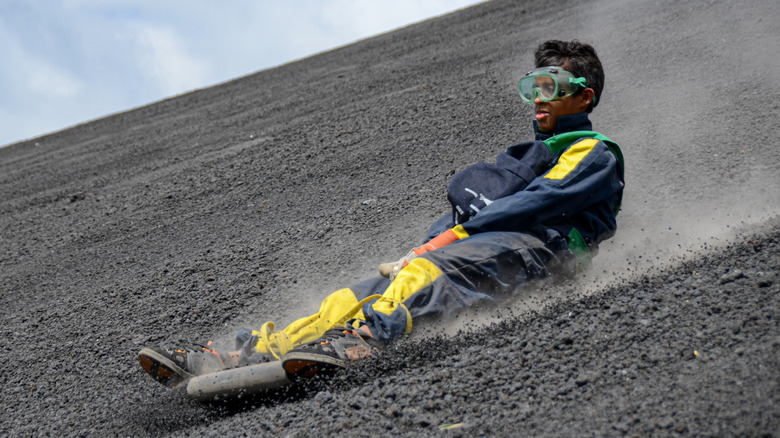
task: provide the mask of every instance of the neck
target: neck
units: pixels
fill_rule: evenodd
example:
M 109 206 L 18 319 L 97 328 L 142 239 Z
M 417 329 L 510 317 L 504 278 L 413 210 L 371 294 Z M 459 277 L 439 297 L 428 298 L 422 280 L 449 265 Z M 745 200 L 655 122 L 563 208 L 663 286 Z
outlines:
M 556 126 L 553 132 L 540 132 L 538 128 L 538 124 L 534 119 L 533 123 L 536 140 L 544 140 L 558 134 L 575 131 L 592 131 L 592 124 L 588 117 L 588 113 L 584 112 L 583 113 L 561 116 L 557 118 Z

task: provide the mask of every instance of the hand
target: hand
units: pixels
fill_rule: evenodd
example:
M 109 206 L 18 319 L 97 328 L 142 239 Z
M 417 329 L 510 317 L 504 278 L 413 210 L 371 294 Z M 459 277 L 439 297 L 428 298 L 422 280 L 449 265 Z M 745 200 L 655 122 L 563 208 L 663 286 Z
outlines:
M 407 255 L 396 262 L 384 263 L 379 266 L 379 271 L 382 276 L 388 278 L 392 281 L 403 268 L 408 265 L 411 260 L 418 256 L 414 249 L 407 254 Z
M 398 262 L 390 262 L 388 263 L 384 263 L 379 265 L 379 273 L 384 277 L 388 278 L 392 273 L 395 266 Z
M 416 257 L 425 253 L 445 246 L 460 239 L 468 236 L 463 227 L 459 225 L 452 229 L 447 230 L 441 233 L 421 246 L 413 249 L 402 258 L 394 263 L 384 263 L 379 266 L 379 271 L 382 276 L 394 280 L 398 273 L 412 261 Z

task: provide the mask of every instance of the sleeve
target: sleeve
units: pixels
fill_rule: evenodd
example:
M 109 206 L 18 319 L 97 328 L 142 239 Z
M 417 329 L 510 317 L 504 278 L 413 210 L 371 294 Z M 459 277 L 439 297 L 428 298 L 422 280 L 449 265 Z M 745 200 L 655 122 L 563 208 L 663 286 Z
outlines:
M 495 164 L 479 163 L 473 165 L 454 175 L 447 188 L 447 197 L 453 208 L 453 224 L 459 224 L 464 223 L 495 200 L 522 190 L 538 176 L 547 170 L 553 157 L 546 145 L 540 141 L 533 141 L 514 145 L 498 156 Z
M 597 203 L 610 199 L 623 188 L 623 182 L 619 176 L 616 159 L 603 142 L 592 138 L 584 138 L 575 142 L 561 153 L 554 165 L 547 172 L 533 180 L 525 189 L 493 201 L 478 212 L 468 221 L 461 224 L 468 235 L 490 231 L 522 231 L 539 224 L 550 224 L 564 221 L 573 215 Z

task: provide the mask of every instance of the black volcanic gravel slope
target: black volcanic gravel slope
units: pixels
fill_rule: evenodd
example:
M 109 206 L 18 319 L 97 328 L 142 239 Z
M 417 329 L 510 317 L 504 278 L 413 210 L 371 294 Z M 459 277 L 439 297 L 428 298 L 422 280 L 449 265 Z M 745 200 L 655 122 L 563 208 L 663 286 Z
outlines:
M 441 425 L 460 425 L 449 432 L 461 436 L 604 436 L 615 435 L 648 436 L 688 435 L 697 436 L 772 436 L 779 428 L 778 405 L 780 398 L 780 223 L 776 220 L 765 231 L 747 236 L 717 253 L 699 257 L 653 275 L 636 278 L 582 299 L 555 301 L 541 311 L 516 317 L 450 338 L 437 337 L 405 344 L 325 385 L 315 396 L 231 416 L 231 430 L 302 436 L 315 432 L 327 436 L 345 432 L 355 436 L 383 434 L 416 436 L 436 432 Z
M 776 436 L 778 429 L 778 223 L 780 192 L 777 104 L 780 99 L 780 33 L 772 17 L 780 16 L 780 3 L 751 1 L 566 1 L 546 3 L 496 0 L 312 57 L 0 149 L 0 378 L 3 384 L 0 436 L 364 435 L 703 436 Z M 593 270 L 571 284 L 546 286 L 524 297 L 447 322 L 429 322 L 436 336 L 416 336 L 386 354 L 309 391 L 296 390 L 269 400 L 250 399 L 231 404 L 199 404 L 156 384 L 139 369 L 135 355 L 144 344 L 211 338 L 225 344 L 238 327 L 257 327 L 270 318 L 280 325 L 315 310 L 324 294 L 375 273 L 377 264 L 395 259 L 417 244 L 428 223 L 447 209 L 443 191 L 452 173 L 530 137 L 532 110 L 517 97 L 516 79 L 531 66 L 533 47 L 548 38 L 579 39 L 596 46 L 608 75 L 604 96 L 592 116 L 595 128 L 621 144 L 627 162 L 627 186 L 617 237 L 603 244 Z

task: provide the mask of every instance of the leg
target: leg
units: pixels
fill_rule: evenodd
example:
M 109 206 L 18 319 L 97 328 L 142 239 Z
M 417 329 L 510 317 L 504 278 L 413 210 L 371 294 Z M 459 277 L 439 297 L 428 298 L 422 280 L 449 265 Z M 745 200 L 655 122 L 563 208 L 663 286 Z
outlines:
M 289 374 L 298 377 L 306 377 L 329 372 L 336 368 L 346 366 L 349 361 L 359 359 L 372 354 L 373 340 L 390 341 L 411 331 L 412 320 L 424 315 L 447 314 L 483 300 L 492 300 L 499 295 L 515 293 L 531 279 L 547 277 L 553 273 L 574 273 L 576 265 L 574 255 L 566 248 L 565 241 L 556 233 L 556 241 L 543 242 L 535 236 L 525 233 L 500 232 L 476 235 L 431 252 L 412 260 L 387 287 L 381 296 L 370 296 L 368 292 L 362 290 L 359 296 L 367 296 L 361 312 L 354 313 L 353 318 L 370 331 L 370 338 L 352 328 L 327 331 L 323 337 L 294 349 L 283 358 L 283 365 Z
M 384 341 L 393 340 L 411 331 L 413 319 L 424 315 L 447 314 L 484 300 L 491 300 L 498 295 L 514 292 L 532 278 L 544 278 L 556 271 L 573 272 L 576 261 L 561 237 L 544 242 L 528 233 L 500 232 L 479 234 L 426 254 L 413 260 L 392 282 L 380 276 L 332 293 L 324 300 L 318 313 L 295 321 L 283 330 L 275 333 L 272 323 L 266 323 L 260 331 L 241 330 L 237 337 L 241 354 L 218 354 L 210 348 L 196 348 L 196 355 L 183 351 L 187 358 L 205 358 L 212 362 L 217 358 L 221 366 L 226 367 L 256 363 L 268 360 L 270 355 L 280 358 L 292 349 L 313 342 L 322 346 L 321 338 L 330 331 L 333 339 L 340 339 L 340 359 L 332 363 L 340 367 L 349 351 L 357 351 L 349 359 L 364 357 L 371 349 L 364 336 L 355 331 L 331 330 L 355 320 L 370 332 L 369 337 Z M 174 369 L 175 361 L 163 362 L 169 357 L 151 358 L 142 354 L 140 358 L 145 369 L 159 380 L 173 383 L 173 379 L 151 373 L 161 364 Z M 194 366 L 184 366 L 180 381 L 192 375 L 187 373 Z M 177 351 L 171 350 L 164 353 L 173 356 Z M 372 295 L 378 291 L 383 291 L 381 296 Z M 357 335 L 345 338 L 344 333 Z
M 194 345 L 182 348 L 145 347 L 139 353 L 139 361 L 142 368 L 160 383 L 169 386 L 179 386 L 194 376 L 218 371 L 239 366 L 255 364 L 281 358 L 286 352 L 297 346 L 319 339 L 329 330 L 338 325 L 345 325 L 348 320 L 354 318 L 363 319 L 360 301 L 372 291 L 385 289 L 390 281 L 380 276 L 335 292 L 324 300 L 319 312 L 311 316 L 299 319 L 280 332 L 273 332 L 273 323 L 266 323 L 260 331 L 240 330 L 236 337 L 236 351 L 230 352 L 217 351 L 210 346 Z
M 575 261 L 564 240 L 557 235 L 545 242 L 528 233 L 504 232 L 481 233 L 427 253 L 415 259 L 399 273 L 394 282 L 384 291 L 383 299 L 363 305 L 364 320 L 378 339 L 391 340 L 402 336 L 410 322 L 407 317 L 416 318 L 423 315 L 449 314 L 484 300 L 492 300 L 500 296 L 515 293 L 530 280 L 545 278 L 553 274 L 570 274 L 574 272 Z
M 364 320 L 361 301 L 374 294 L 387 288 L 390 283 L 388 279 L 381 277 L 375 277 L 334 292 L 324 299 L 318 312 L 310 316 L 298 319 L 280 331 L 274 332 L 272 323 L 267 323 L 259 330 L 241 330 L 237 335 L 237 347 L 241 349 L 241 363 L 246 364 L 264 360 L 269 356 L 281 357 L 291 349 L 303 344 L 317 340 L 327 331 L 338 326 L 343 326 L 351 319 Z

